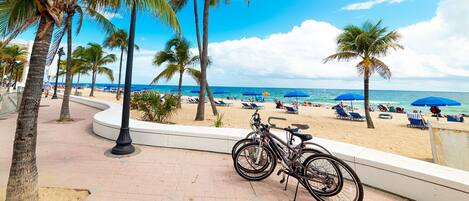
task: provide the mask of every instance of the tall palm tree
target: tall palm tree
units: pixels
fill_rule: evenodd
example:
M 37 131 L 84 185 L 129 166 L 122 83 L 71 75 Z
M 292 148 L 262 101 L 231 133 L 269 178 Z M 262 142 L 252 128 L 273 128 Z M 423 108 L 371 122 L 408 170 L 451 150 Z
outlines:
M 120 49 L 119 74 L 118 72 L 118 83 L 116 96 L 116 100 L 120 100 L 120 90 L 121 78 L 122 68 L 123 56 L 124 52 L 126 52 L 128 48 L 128 32 L 123 29 L 118 29 L 107 36 L 107 37 L 103 43 L 103 46 L 111 49 L 118 48 Z M 135 49 L 139 49 L 140 48 L 136 45 L 135 44 Z
M 345 61 L 349 61 L 353 59 L 358 59 L 362 60 L 356 65 L 357 70 L 364 80 L 364 106 L 368 128 L 375 128 L 369 112 L 369 80 L 373 73 L 377 72 L 382 77 L 389 80 L 391 76 L 391 72 L 388 66 L 377 57 L 382 57 L 387 55 L 390 49 L 394 49 L 395 50 L 403 48 L 398 42 L 401 37 L 399 33 L 395 31 L 390 31 L 385 27 L 382 26 L 382 22 L 381 20 L 374 24 L 367 20 L 361 27 L 352 25 L 345 27 L 344 32 L 339 35 L 337 39 L 338 48 L 338 52 L 324 59 L 325 63 L 332 60 Z
M 80 46 L 76 48 L 75 53 L 80 59 L 88 65 L 92 75 L 92 84 L 90 94 L 90 96 L 94 96 L 94 92 L 96 80 L 98 74 L 105 74 L 113 83 L 114 79 L 113 74 L 113 70 L 105 66 L 105 65 L 116 62 L 116 56 L 113 54 L 108 54 L 104 51 L 102 45 L 95 43 L 88 43 L 87 47 Z
M 20 33 L 31 27 L 37 27 L 37 29 L 31 53 L 29 67 L 29 71 L 23 95 L 18 113 L 16 130 L 13 147 L 12 161 L 10 171 L 7 187 L 6 200 L 11 201 L 23 200 L 34 201 L 38 200 L 37 181 L 38 175 L 36 163 L 36 155 L 37 123 L 38 111 L 41 98 L 41 92 L 48 51 L 50 46 L 54 27 L 62 25 L 64 1 L 60 0 L 53 1 L 39 0 L 26 0 L 20 1 L 6 0 L 0 2 L 0 33 L 5 40 L 3 45 L 5 45 Z
M 179 109 L 181 106 L 181 97 L 182 95 L 181 90 L 183 75 L 186 72 L 194 78 L 197 79 L 200 71 L 196 69 L 188 67 L 200 61 L 198 56 L 193 56 L 190 51 L 190 43 L 185 39 L 177 36 L 167 41 L 164 51 L 157 52 L 153 60 L 153 64 L 159 66 L 166 62 L 166 68 L 159 74 L 155 77 L 151 83 L 157 83 L 160 79 L 164 78 L 169 81 L 176 73 L 179 73 L 178 91 L 177 106 Z
M 98 12 L 96 10 L 96 5 L 92 4 L 91 0 L 67 0 L 65 11 L 66 10 L 65 26 L 60 30 L 56 34 L 56 41 L 54 41 L 55 47 L 54 45 L 51 52 L 54 56 L 61 39 L 66 31 L 67 37 L 67 52 L 65 82 L 65 87 L 59 119 L 59 121 L 70 121 L 71 119 L 69 103 L 69 97 L 71 92 L 72 76 L 72 30 L 72 24 L 73 18 L 77 13 L 78 15 L 77 27 L 76 31 L 77 35 L 80 32 L 83 19 L 85 14 L 91 18 L 93 22 L 95 22 L 100 25 L 104 31 L 110 33 L 114 31 L 114 26 L 108 19 Z
M 214 116 L 218 114 L 214 100 L 207 82 L 206 75 L 206 70 L 208 66 L 209 61 L 208 56 L 208 20 L 209 10 L 210 6 L 216 6 L 220 4 L 220 0 L 204 0 L 203 26 L 203 41 L 201 41 L 199 26 L 198 10 L 197 5 L 197 0 L 193 0 L 194 14 L 195 23 L 196 31 L 196 36 L 199 54 L 200 58 L 201 72 L 199 80 L 200 86 L 200 90 L 199 97 L 200 101 L 197 108 L 196 120 L 200 121 L 204 120 L 205 106 L 204 102 L 205 98 L 205 88 L 207 92 L 209 98 Z M 189 0 L 170 0 L 171 5 L 172 5 L 174 10 L 179 10 L 187 4 Z M 230 4 L 230 0 L 223 1 L 227 4 Z M 248 7 L 250 4 L 250 0 L 246 0 Z

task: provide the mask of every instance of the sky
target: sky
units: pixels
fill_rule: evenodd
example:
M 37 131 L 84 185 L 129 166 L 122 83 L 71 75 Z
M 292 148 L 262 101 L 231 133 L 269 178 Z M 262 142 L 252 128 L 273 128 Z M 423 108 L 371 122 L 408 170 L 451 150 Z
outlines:
M 381 59 L 391 67 L 392 78 L 387 81 L 374 74 L 370 85 L 371 89 L 392 90 L 459 91 L 469 91 L 469 11 L 469 1 L 465 0 L 295 0 L 291 1 L 275 0 L 251 0 L 249 7 L 244 0 L 232 0 L 229 5 L 222 4 L 210 10 L 209 27 L 209 53 L 212 63 L 208 71 L 208 80 L 211 86 L 240 86 L 263 87 L 363 89 L 363 80 L 358 74 L 355 67 L 358 61 L 322 63 L 323 59 L 336 51 L 336 38 L 346 25 L 359 25 L 368 20 L 374 22 L 381 20 L 389 29 L 398 31 L 403 37 L 399 42 L 405 49 L 391 52 Z M 137 84 L 148 84 L 164 68 L 151 65 L 154 56 L 175 33 L 152 14 L 140 11 L 137 19 L 136 42 L 141 50 L 135 53 L 134 60 L 133 82 Z M 102 43 L 105 33 L 91 20 L 86 17 L 81 33 L 74 40 L 74 46 L 83 45 L 89 42 Z M 192 1 L 178 13 L 183 36 L 192 42 L 192 47 L 196 49 L 193 7 Z M 105 13 L 117 27 L 128 29 L 130 19 L 128 10 L 122 9 L 117 13 Z M 36 30 L 31 29 L 17 37 L 22 40 L 32 40 Z M 168 82 L 162 81 L 157 84 L 173 85 L 177 84 L 177 76 Z M 196 85 L 190 76 L 186 76 L 183 85 Z M 109 65 L 117 78 L 118 62 Z M 98 76 L 98 82 L 102 83 L 111 82 L 103 76 Z M 203 0 L 198 0 L 199 14 L 201 19 Z M 90 82 L 89 77 L 84 77 L 83 82 Z M 109 53 L 119 53 L 109 49 Z

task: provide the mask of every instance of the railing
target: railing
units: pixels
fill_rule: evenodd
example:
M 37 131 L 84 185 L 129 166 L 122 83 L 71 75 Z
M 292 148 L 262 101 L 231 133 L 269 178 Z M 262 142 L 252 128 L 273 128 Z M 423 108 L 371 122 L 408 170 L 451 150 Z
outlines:
M 22 93 L 18 92 L 8 92 L 10 93 L 6 93 L 0 94 L 0 116 L 3 115 L 16 112 L 18 111 L 20 103 L 21 103 Z

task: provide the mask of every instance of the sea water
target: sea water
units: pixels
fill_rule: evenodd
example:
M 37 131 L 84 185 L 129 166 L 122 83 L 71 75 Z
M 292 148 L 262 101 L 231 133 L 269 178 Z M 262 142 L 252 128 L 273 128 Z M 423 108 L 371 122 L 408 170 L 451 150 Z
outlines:
M 211 86 L 212 93 L 218 91 L 224 91 L 230 93 L 222 94 L 214 94 L 214 97 L 219 98 L 225 98 L 229 97 L 243 100 L 256 99 L 253 97 L 243 96 L 242 94 L 247 91 L 262 92 L 269 92 L 270 95 L 263 97 L 265 101 L 271 102 L 277 99 L 287 102 L 287 103 L 299 100 L 299 102 L 307 101 L 328 105 L 334 105 L 339 102 L 332 100 L 338 95 L 351 92 L 363 95 L 363 90 L 345 89 L 319 89 L 297 88 L 277 88 L 255 87 L 229 87 Z M 411 106 L 412 102 L 418 99 L 430 96 L 444 97 L 455 100 L 461 103 L 461 106 L 451 107 L 440 107 L 440 108 L 444 114 L 469 114 L 469 92 L 444 92 L 422 91 L 410 91 L 388 90 L 370 90 L 370 104 L 375 105 L 380 104 L 404 107 L 406 111 L 413 110 L 428 112 L 429 108 L 423 107 L 417 107 Z M 177 90 L 177 86 L 163 85 L 143 85 L 137 84 L 132 86 L 132 91 L 153 90 L 163 93 L 177 93 L 172 90 Z M 292 91 L 301 91 L 307 93 L 312 96 L 303 98 L 285 98 L 284 95 Z M 182 94 L 186 96 L 198 96 L 198 93 L 191 93 L 191 90 L 198 90 L 199 86 L 182 86 Z M 96 88 L 116 88 L 118 84 L 96 84 Z M 364 101 L 354 101 L 354 107 L 362 107 Z M 90 86 L 90 84 L 81 84 L 86 86 Z

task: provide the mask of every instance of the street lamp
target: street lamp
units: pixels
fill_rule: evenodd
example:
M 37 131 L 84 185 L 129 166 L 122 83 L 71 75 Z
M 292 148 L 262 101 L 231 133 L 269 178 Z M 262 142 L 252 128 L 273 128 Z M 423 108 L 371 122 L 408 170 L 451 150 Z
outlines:
M 15 76 L 15 82 L 13 88 L 15 90 L 16 90 L 18 79 L 19 68 L 18 70 L 20 63 L 21 65 L 21 61 L 17 60 L 16 62 L 15 60 L 15 73 L 16 71 Z
M 54 91 L 53 95 L 51 99 L 55 99 L 59 98 L 57 96 L 57 90 L 58 78 L 60 66 L 61 56 L 65 55 L 64 50 L 63 52 L 63 47 L 61 47 L 60 49 L 59 47 L 58 54 L 59 58 L 58 56 L 57 66 L 56 77 L 54 78 L 56 78 L 55 82 Z
M 117 155 L 125 155 L 133 153 L 136 150 L 132 144 L 132 140 L 130 136 L 129 129 L 130 102 L 130 97 L 132 78 L 133 55 L 134 49 L 135 28 L 136 20 L 136 0 L 133 0 L 129 35 L 129 42 L 127 55 L 126 70 L 124 90 L 123 106 L 122 111 L 122 116 L 120 132 L 118 137 L 116 140 L 116 145 L 111 149 L 111 153 Z

